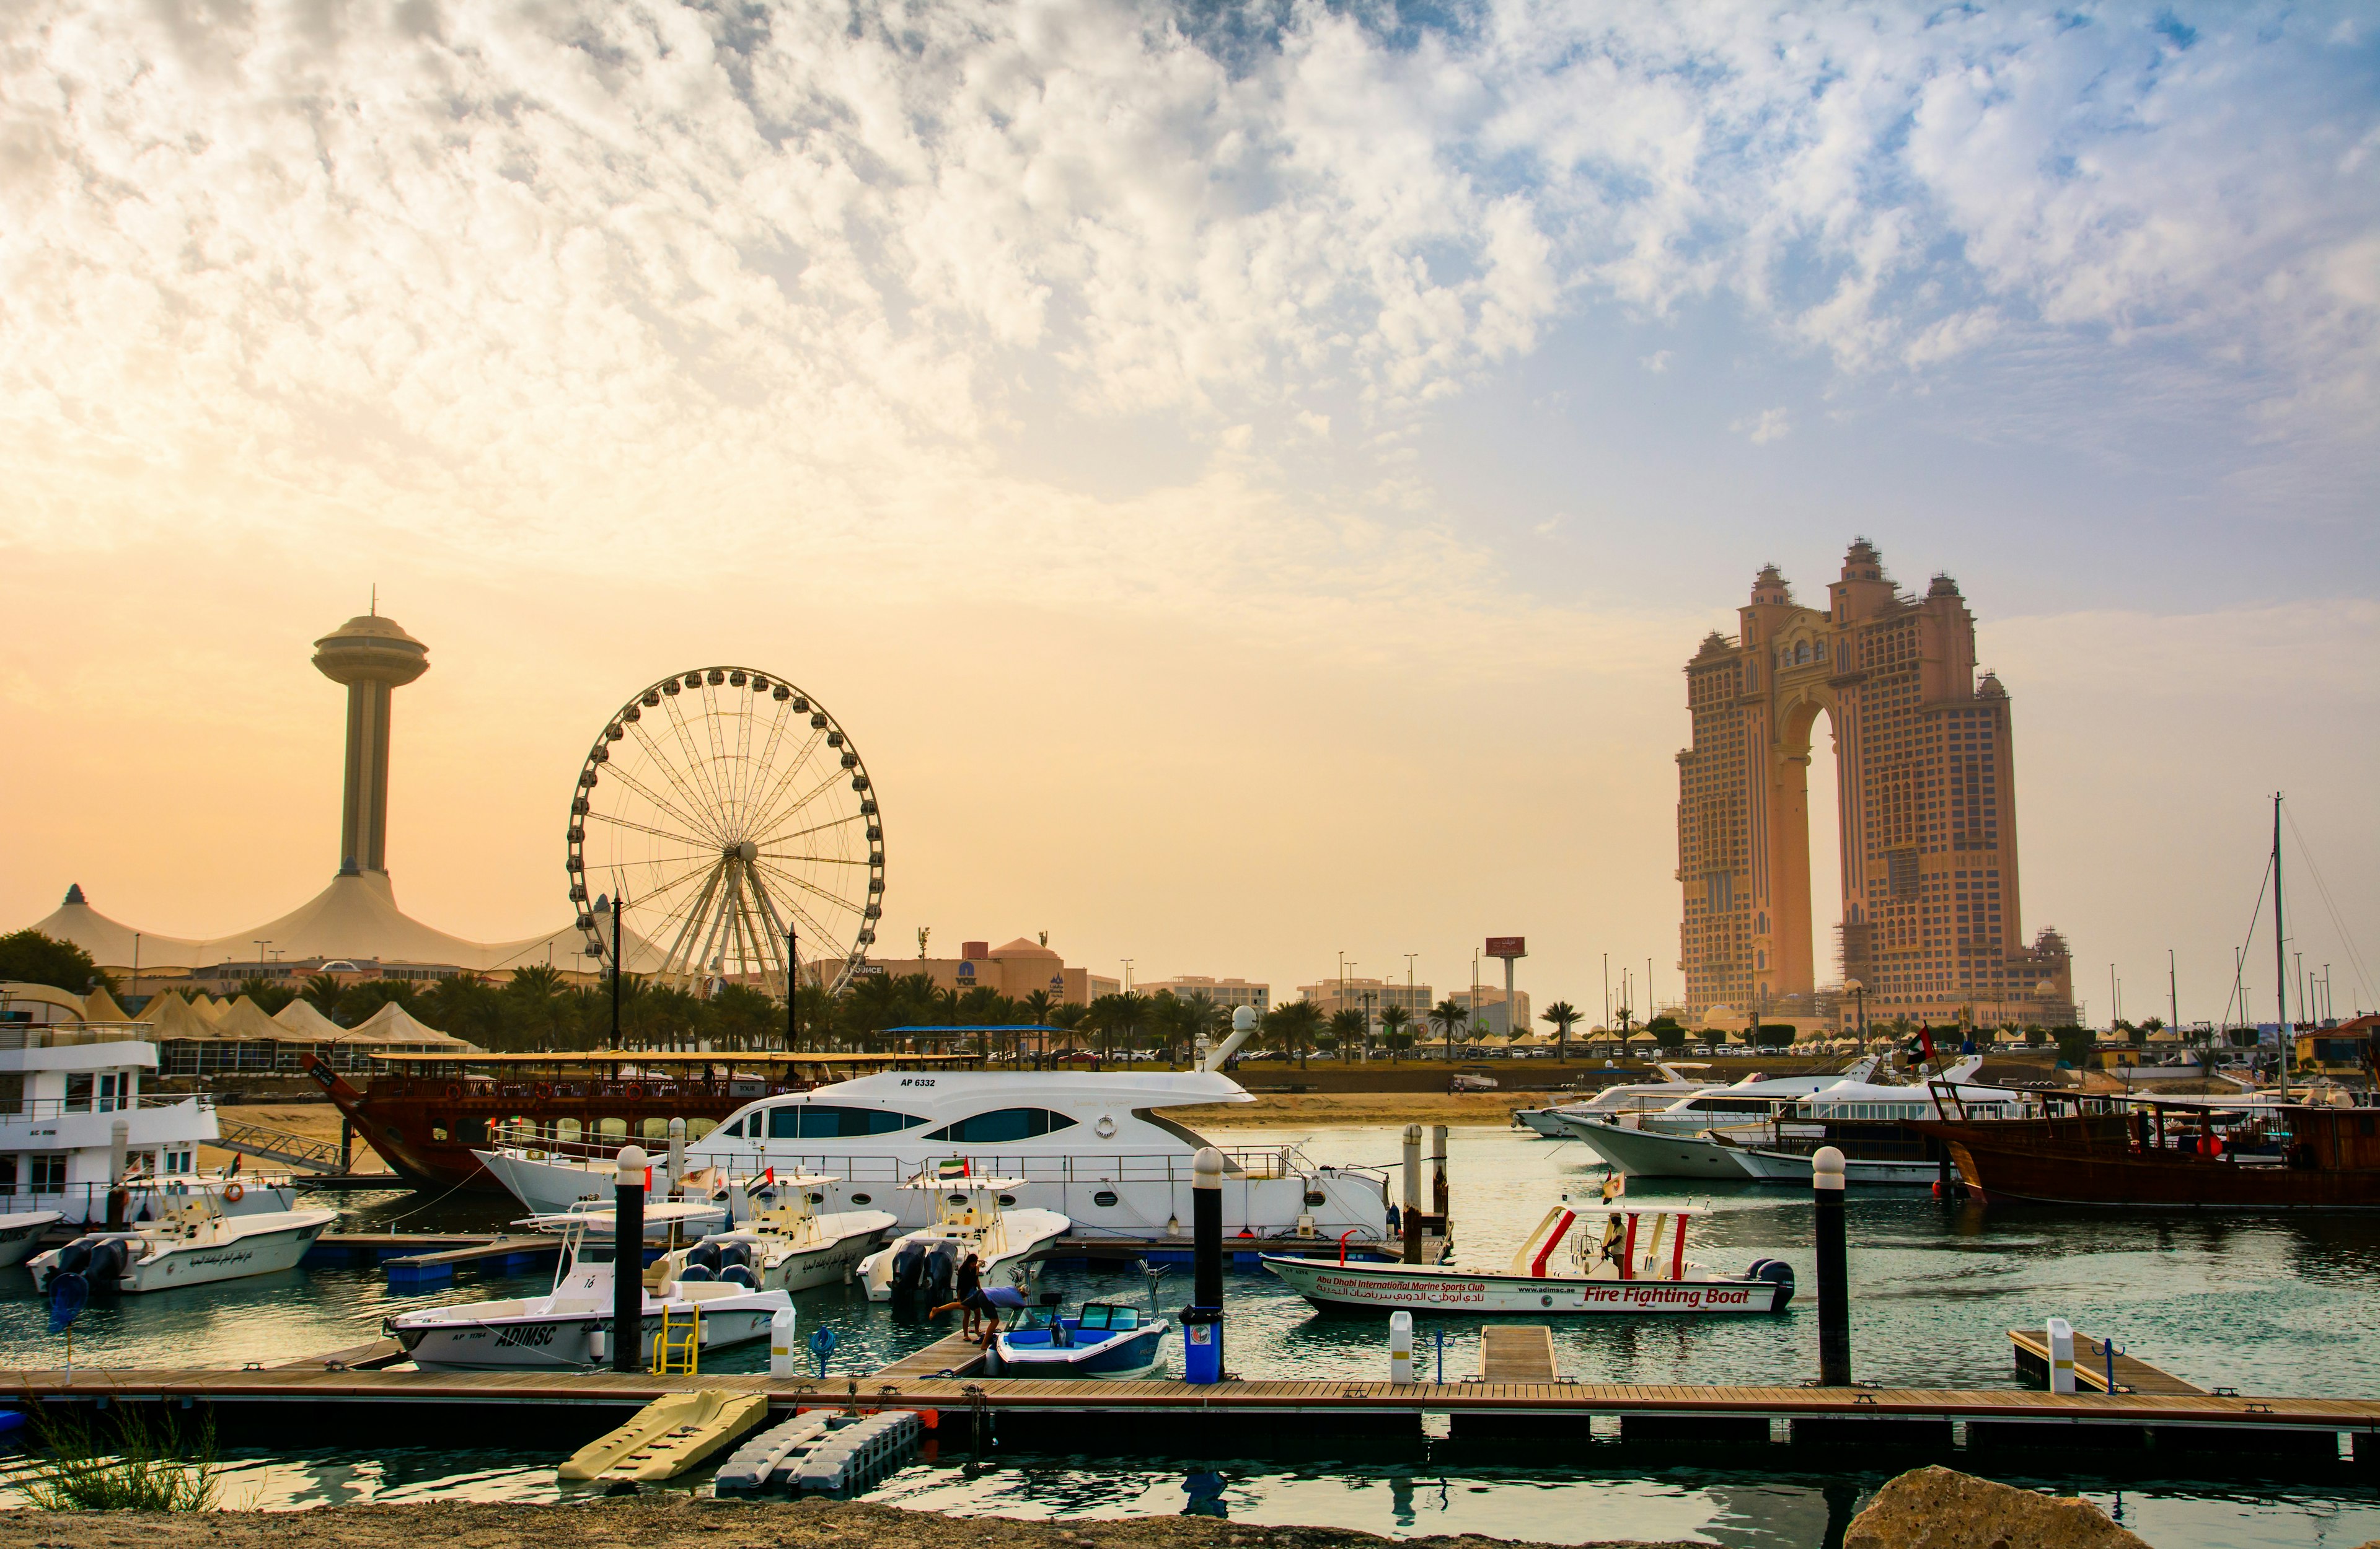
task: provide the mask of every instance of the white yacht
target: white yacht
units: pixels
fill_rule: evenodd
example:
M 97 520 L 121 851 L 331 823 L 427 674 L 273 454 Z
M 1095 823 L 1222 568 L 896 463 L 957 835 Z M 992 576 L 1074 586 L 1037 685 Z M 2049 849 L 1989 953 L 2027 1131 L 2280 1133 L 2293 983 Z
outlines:
M 552 1289 L 545 1296 L 431 1307 L 395 1314 L 382 1325 L 406 1349 L 417 1368 L 427 1370 L 572 1370 L 598 1366 L 610 1360 L 614 1287 L 616 1223 L 610 1209 L 575 1211 L 519 1223 L 563 1236 Z M 639 1364 L 650 1364 L 655 1338 L 691 1339 L 703 1353 L 767 1337 L 775 1313 L 791 1309 L 791 1298 L 782 1289 L 756 1289 L 732 1279 L 686 1276 L 684 1255 L 666 1255 L 644 1273 Z M 648 1223 L 660 1219 L 677 1234 L 689 1223 L 716 1222 L 716 1212 L 710 1206 L 656 1200 L 646 1205 Z
M 1513 1119 L 1546 1138 L 1563 1141 L 1574 1138 L 1568 1128 L 1570 1119 L 1593 1116 L 1631 1114 L 1662 1107 L 1683 1095 L 1723 1084 L 1683 1073 L 1709 1068 L 1703 1062 L 1664 1061 L 1654 1065 L 1663 1077 L 1660 1081 L 1621 1083 L 1604 1088 L 1586 1101 L 1545 1107 L 1514 1110 Z
M 1073 1235 L 1189 1245 L 1191 1157 L 1208 1141 L 1166 1112 L 1188 1107 L 1254 1102 L 1238 1083 L 1217 1071 L 890 1071 L 753 1102 L 686 1147 L 687 1165 L 737 1180 L 801 1174 L 828 1180 L 810 1186 L 821 1213 L 892 1210 L 905 1230 L 926 1226 L 937 1216 L 937 1194 L 901 1186 L 946 1160 L 965 1162 L 974 1175 L 1014 1178 L 1013 1208 L 1045 1210 L 1071 1219 Z M 1360 1247 L 1388 1242 L 1389 1184 L 1383 1169 L 1317 1165 L 1293 1145 L 1225 1148 L 1224 1230 L 1250 1249 L 1318 1238 Z M 487 1168 L 534 1210 L 552 1211 L 611 1197 L 610 1164 L 594 1152 L 572 1161 L 505 1146 L 478 1153 Z
M 78 1224 L 109 1219 L 108 1194 L 121 1184 L 134 1191 L 128 1221 L 175 1209 L 157 1192 L 161 1180 L 195 1175 L 198 1147 L 219 1138 L 212 1101 L 198 1095 L 152 1095 L 141 1091 L 142 1080 L 159 1067 L 157 1046 L 138 1035 L 146 1024 L 0 1022 L 0 1212 L 55 1212 L 62 1223 Z
M 903 1189 L 931 1202 L 936 1214 L 931 1223 L 909 1232 L 861 1262 L 856 1274 L 870 1301 L 905 1301 L 929 1307 L 948 1301 L 959 1264 L 971 1253 L 978 1260 L 979 1284 L 989 1287 L 1030 1272 L 1036 1256 L 1069 1229 L 1065 1216 L 1035 1208 L 1010 1209 L 1020 1179 L 964 1174 L 945 1167 L 903 1184 Z

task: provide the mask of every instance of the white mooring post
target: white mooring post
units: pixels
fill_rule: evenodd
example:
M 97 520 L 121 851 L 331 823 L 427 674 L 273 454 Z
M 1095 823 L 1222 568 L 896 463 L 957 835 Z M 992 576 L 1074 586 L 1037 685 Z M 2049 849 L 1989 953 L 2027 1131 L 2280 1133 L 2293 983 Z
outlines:
M 2049 1390 L 2054 1394 L 2073 1394 L 2076 1390 L 2073 1330 L 2067 1319 L 2050 1316 L 2046 1323 L 2049 1367 Z
M 1415 1344 L 1413 1316 L 1409 1311 L 1392 1312 L 1390 1324 L 1390 1384 L 1398 1386 L 1411 1385 L 1415 1381 L 1414 1367 Z
M 771 1317 L 770 1326 L 769 1374 L 772 1380 L 790 1380 L 797 1377 L 796 1315 L 792 1308 L 778 1310 Z

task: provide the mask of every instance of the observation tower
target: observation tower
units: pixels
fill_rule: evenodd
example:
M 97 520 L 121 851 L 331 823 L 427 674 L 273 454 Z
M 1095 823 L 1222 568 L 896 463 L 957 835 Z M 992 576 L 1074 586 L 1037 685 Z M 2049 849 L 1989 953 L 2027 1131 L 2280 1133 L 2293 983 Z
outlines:
M 391 708 L 394 689 L 416 682 L 429 668 L 426 646 L 375 611 L 351 619 L 338 630 L 316 641 L 313 665 L 327 677 L 347 688 L 345 786 L 339 874 L 385 873 Z

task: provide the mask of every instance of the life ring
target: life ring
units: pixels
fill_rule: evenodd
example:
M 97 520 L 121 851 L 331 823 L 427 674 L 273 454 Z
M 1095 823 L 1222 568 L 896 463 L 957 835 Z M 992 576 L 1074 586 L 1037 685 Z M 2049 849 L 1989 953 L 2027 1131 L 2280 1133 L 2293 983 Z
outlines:
M 538 1100 L 548 1100 L 552 1095 L 551 1089 L 547 1083 L 538 1083 L 533 1085 L 532 1094 Z
M 227 1184 L 224 1192 L 224 1199 L 226 1204 L 237 1204 L 244 1198 L 246 1190 L 240 1182 L 234 1180 Z
M 644 1086 L 638 1083 L 628 1083 L 624 1089 L 624 1095 L 630 1101 L 642 1100 L 646 1094 Z
M 460 1100 L 464 1094 L 462 1086 L 458 1083 L 450 1082 L 444 1088 L 444 1096 L 449 1102 Z

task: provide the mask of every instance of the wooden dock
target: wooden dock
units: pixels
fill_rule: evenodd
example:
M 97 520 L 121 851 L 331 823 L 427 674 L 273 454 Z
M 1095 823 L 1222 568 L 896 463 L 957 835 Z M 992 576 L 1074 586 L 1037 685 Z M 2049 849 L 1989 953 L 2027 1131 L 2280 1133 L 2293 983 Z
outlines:
M 1492 1384 L 1550 1384 L 1557 1380 L 1551 1327 L 1545 1325 L 1515 1325 L 1487 1324 L 1481 1330 L 1479 1380 Z
M 2162 1395 L 2200 1394 L 2204 1390 L 2118 1349 L 2113 1360 L 2114 1393 Z M 2050 1354 L 2046 1330 L 2009 1330 L 2019 1376 L 2046 1387 L 2049 1380 Z M 2078 1388 L 2103 1393 L 2110 1392 L 2106 1341 L 2076 1332 L 2074 1336 L 2075 1375 Z

